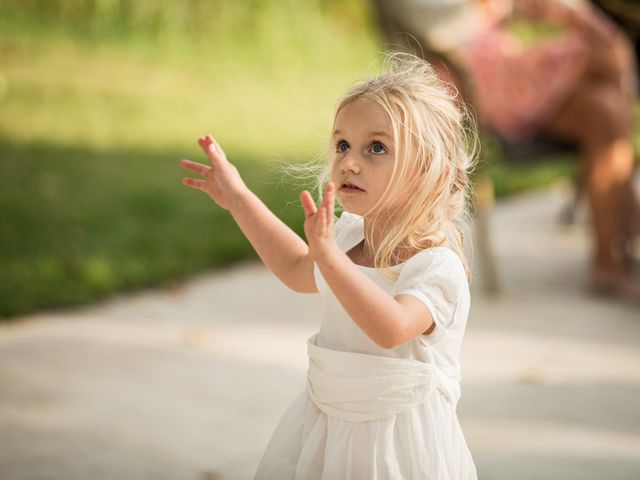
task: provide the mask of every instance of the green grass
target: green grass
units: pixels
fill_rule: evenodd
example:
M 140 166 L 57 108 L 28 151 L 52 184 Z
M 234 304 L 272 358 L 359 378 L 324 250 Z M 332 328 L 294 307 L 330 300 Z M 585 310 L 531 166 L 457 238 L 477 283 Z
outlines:
M 132 149 L 98 151 L 80 147 L 72 148 L 40 143 L 18 144 L 1 139 L 0 148 L 4 160 L 0 165 L 0 176 L 5 180 L 0 198 L 2 253 L 0 276 L 11 281 L 2 283 L 0 302 L 7 313 L 23 313 L 38 307 L 70 305 L 90 301 L 113 292 L 135 287 L 159 285 L 214 265 L 223 265 L 253 255 L 251 247 L 227 213 L 214 205 L 206 194 L 179 185 L 179 174 L 175 167 L 179 151 L 152 152 Z M 264 198 L 272 209 L 289 224 L 298 225 L 302 214 L 290 201 L 295 194 L 289 187 L 265 183 L 270 174 L 268 166 L 253 158 L 238 155 L 235 160 L 250 187 Z
M 180 157 L 205 162 L 195 142 L 198 136 L 212 131 L 247 182 L 274 212 L 301 234 L 302 216 L 297 195 L 302 186 L 284 183 L 273 166 L 274 161 L 309 161 L 323 152 L 335 101 L 350 83 L 377 65 L 376 44 L 367 30 L 356 33 L 317 17 L 310 33 L 322 39 L 280 48 L 301 33 L 296 31 L 260 42 L 260 38 L 196 39 L 179 33 L 170 37 L 132 33 L 127 39 L 113 38 L 108 31 L 92 35 L 49 28 L 33 21 L 28 29 L 13 27 L 0 30 L 0 262 L 0 317 L 11 317 L 39 309 L 88 303 L 116 292 L 175 281 L 203 270 L 256 256 L 230 217 L 202 193 L 181 185 L 182 176 L 193 176 L 179 166 Z

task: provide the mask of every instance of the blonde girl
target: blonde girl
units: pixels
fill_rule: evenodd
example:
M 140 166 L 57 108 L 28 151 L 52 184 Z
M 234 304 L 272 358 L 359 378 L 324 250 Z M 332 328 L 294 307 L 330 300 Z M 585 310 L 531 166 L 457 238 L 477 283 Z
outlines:
M 281 418 L 260 461 L 255 478 L 276 480 L 349 479 L 477 479 L 475 466 L 455 412 L 460 395 L 460 354 L 469 308 L 469 270 L 463 250 L 466 201 L 472 157 L 469 150 L 475 135 L 453 92 L 439 81 L 430 65 L 410 55 L 397 53 L 388 55 L 383 73 L 350 89 L 338 104 L 331 133 L 332 152 L 320 185 L 327 185 L 318 207 L 307 190 L 301 193 L 306 243 L 278 219 L 248 188 L 211 135 L 198 139 L 212 166 L 182 160 L 182 166 L 204 176 L 205 180 L 184 178 L 183 184 L 207 192 L 218 205 L 228 210 L 267 266 L 284 284 L 298 292 L 319 293 L 325 301 L 320 328 L 307 342 L 309 365 L 306 385 Z M 337 198 L 345 212 L 335 220 L 334 203 Z

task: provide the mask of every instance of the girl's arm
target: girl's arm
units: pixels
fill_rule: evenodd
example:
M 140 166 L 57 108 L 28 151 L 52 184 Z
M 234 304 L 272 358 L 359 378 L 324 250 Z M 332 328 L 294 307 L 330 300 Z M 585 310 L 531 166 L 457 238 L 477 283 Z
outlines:
M 333 218 L 334 186 L 330 182 L 321 204 L 317 209 L 310 194 L 306 191 L 302 193 L 301 199 L 305 212 L 305 232 L 309 245 L 309 254 L 318 265 L 325 280 L 345 310 L 354 321 L 375 343 L 384 348 L 391 348 L 406 342 L 420 334 L 430 332 L 435 324 L 428 308 L 419 300 L 410 295 L 400 295 L 393 297 L 357 268 L 348 256 L 335 243 L 332 232 Z
M 228 210 L 259 256 L 269 269 L 288 287 L 298 292 L 317 293 L 313 271 L 313 263 L 309 256 L 309 248 L 303 240 L 271 212 L 257 196 L 247 188 L 234 165 L 228 161 L 224 152 L 210 134 L 197 140 L 211 162 L 211 167 L 187 160 L 181 160 L 182 167 L 203 175 L 205 180 L 183 178 L 184 185 L 204 191 L 221 207 Z

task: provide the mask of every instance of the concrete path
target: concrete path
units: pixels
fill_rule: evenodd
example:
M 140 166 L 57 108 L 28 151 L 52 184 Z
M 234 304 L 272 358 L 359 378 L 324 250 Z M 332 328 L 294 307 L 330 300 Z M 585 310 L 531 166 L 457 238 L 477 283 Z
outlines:
M 278 419 L 294 396 L 304 387 L 306 364 L 306 339 L 317 330 L 319 298 L 288 292 L 259 264 L 247 264 L 228 270 L 209 273 L 170 290 L 142 292 L 78 310 L 47 312 L 0 325 L 0 478 L 4 480 L 147 479 L 250 479 Z M 497 206 L 492 225 L 505 292 L 499 299 L 488 299 L 478 291 L 482 278 L 474 283 L 471 313 L 463 351 L 463 393 L 457 412 L 482 480 L 576 479 L 640 479 L 640 310 L 638 306 L 589 297 L 583 292 L 589 245 L 585 225 L 563 229 L 554 222 L 568 194 L 559 186 L 546 191 L 527 194 Z

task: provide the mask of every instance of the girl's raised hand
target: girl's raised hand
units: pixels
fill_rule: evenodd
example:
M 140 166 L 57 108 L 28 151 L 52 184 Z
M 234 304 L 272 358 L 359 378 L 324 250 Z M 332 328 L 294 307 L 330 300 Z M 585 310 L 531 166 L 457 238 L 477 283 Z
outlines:
M 237 170 L 235 166 L 228 161 L 224 152 L 211 134 L 198 138 L 198 143 L 210 161 L 211 166 L 184 159 L 180 162 L 182 167 L 200 174 L 206 179 L 182 178 L 182 184 L 200 190 L 206 193 L 222 208 L 229 210 L 234 196 L 245 192 L 247 188 Z
M 316 259 L 330 249 L 335 243 L 333 235 L 333 227 L 335 199 L 335 187 L 333 182 L 328 182 L 321 204 L 317 208 L 311 194 L 307 191 L 301 192 L 301 202 L 304 209 L 305 215 L 304 229 L 309 247 L 309 252 L 312 259 Z

